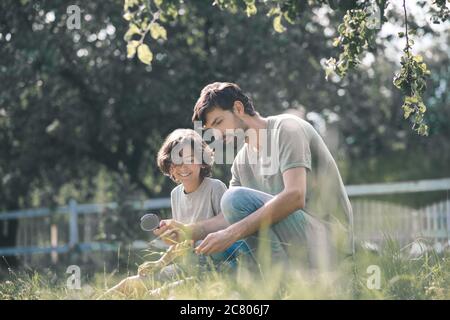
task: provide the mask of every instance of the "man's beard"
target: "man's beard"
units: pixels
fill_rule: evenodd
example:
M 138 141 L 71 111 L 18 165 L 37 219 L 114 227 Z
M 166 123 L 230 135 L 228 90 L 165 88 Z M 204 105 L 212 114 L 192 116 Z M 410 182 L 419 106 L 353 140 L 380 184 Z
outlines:
M 224 144 L 225 145 L 233 143 L 233 145 L 239 149 L 240 149 L 245 142 L 245 133 L 248 128 L 248 127 L 244 121 L 235 115 L 233 115 L 233 120 L 234 126 L 233 133 L 229 135 L 225 134 L 222 138 L 222 140 Z M 241 134 L 244 133 L 244 136 Z

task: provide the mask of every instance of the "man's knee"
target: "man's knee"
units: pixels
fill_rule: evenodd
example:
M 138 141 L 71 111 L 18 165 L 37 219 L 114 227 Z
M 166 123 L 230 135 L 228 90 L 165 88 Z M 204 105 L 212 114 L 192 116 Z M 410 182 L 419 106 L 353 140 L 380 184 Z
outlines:
M 224 216 L 230 223 L 234 223 L 242 213 L 242 194 L 243 188 L 239 187 L 232 187 L 226 191 L 222 197 L 221 202 L 221 209 Z

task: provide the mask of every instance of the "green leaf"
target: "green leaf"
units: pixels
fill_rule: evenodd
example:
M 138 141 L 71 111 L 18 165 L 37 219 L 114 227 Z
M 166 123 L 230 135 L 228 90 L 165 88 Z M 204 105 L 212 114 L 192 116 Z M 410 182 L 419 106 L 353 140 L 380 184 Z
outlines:
M 326 76 L 325 74 L 325 79 L 328 80 L 329 76 L 333 74 L 335 74 L 336 70 L 336 59 L 334 58 L 329 58 L 325 63 L 325 70 Z
M 159 38 L 163 38 L 161 39 L 167 40 L 167 32 L 165 28 L 158 23 L 156 22 L 152 22 L 149 27 L 150 29 L 150 33 L 152 38 L 156 40 Z
M 249 17 L 256 14 L 257 13 L 257 9 L 254 3 L 247 3 L 246 8 L 246 13 L 248 17 Z
M 414 123 L 419 124 L 423 122 L 423 115 L 419 113 L 415 113 L 415 116 L 413 120 Z
M 51 134 L 55 132 L 60 126 L 60 121 L 57 119 L 55 119 L 51 124 L 46 127 L 46 130 L 47 134 Z
M 124 11 L 126 11 L 130 8 L 136 5 L 138 5 L 139 1 L 140 0 L 124 0 Z
M 426 111 L 426 107 L 424 103 L 422 102 L 420 102 L 418 106 L 420 114 L 421 113 L 425 113 Z
M 405 97 L 405 103 L 412 104 L 417 104 L 419 100 L 418 99 L 416 96 L 409 96 Z
M 406 104 L 404 104 L 402 108 L 403 108 L 404 113 L 404 117 L 405 119 L 409 118 L 409 117 L 413 111 L 413 109 Z
M 153 55 L 149 48 L 146 44 L 142 44 L 137 48 L 137 52 L 139 60 L 145 64 L 150 64 L 153 59 Z
M 338 46 L 340 42 L 340 38 L 339 37 L 335 37 L 337 38 L 334 38 L 332 45 L 335 47 L 337 47 Z
M 426 136 L 428 135 L 428 127 L 427 125 L 422 123 L 419 127 L 418 130 L 417 129 L 419 135 Z
M 178 12 L 177 8 L 174 4 L 170 4 L 167 9 L 166 12 L 166 14 L 174 19 L 178 16 Z
M 281 23 L 281 15 L 277 16 L 276 16 L 273 21 L 273 27 L 276 32 L 281 33 L 285 32 L 286 30 L 286 29 Z
M 135 40 L 131 41 L 127 44 L 127 58 L 133 58 L 136 52 L 136 48 L 139 46 L 140 42 Z
M 123 17 L 126 21 L 130 21 L 132 19 L 133 15 L 128 11 L 123 15 Z
M 130 41 L 133 35 L 137 34 L 141 34 L 141 32 L 139 28 L 134 24 L 131 24 L 128 30 L 125 34 L 124 36 L 124 40 L 128 42 L 129 41 Z
M 423 56 L 419 55 L 415 55 L 413 58 L 416 62 L 421 63 L 423 62 Z
M 281 12 L 280 8 L 276 7 L 272 7 L 267 14 L 267 16 L 280 15 L 281 13 Z
M 290 16 L 288 11 L 287 11 L 285 12 L 284 12 L 283 16 L 286 21 L 291 24 L 295 24 L 295 22 Z

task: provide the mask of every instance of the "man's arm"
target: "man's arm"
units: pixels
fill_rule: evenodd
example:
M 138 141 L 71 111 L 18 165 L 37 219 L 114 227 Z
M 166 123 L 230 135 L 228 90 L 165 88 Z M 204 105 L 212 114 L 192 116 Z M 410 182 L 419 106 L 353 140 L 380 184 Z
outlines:
M 286 170 L 283 174 L 284 190 L 259 209 L 242 220 L 237 222 L 223 230 L 208 234 L 204 240 L 196 249 L 197 253 L 208 254 L 219 252 L 224 250 L 236 241 L 247 237 L 257 232 L 263 225 L 270 225 L 279 221 L 285 218 L 290 214 L 299 209 L 303 209 L 305 205 L 306 185 L 306 169 L 303 167 L 297 167 Z

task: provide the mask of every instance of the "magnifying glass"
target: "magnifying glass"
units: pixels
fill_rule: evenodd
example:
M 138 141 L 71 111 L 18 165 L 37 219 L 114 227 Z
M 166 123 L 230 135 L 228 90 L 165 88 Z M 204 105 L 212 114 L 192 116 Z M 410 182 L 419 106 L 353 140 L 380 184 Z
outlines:
M 160 223 L 160 219 L 159 216 L 153 213 L 148 213 L 141 217 L 140 224 L 142 230 L 147 231 L 152 231 L 158 228 Z

